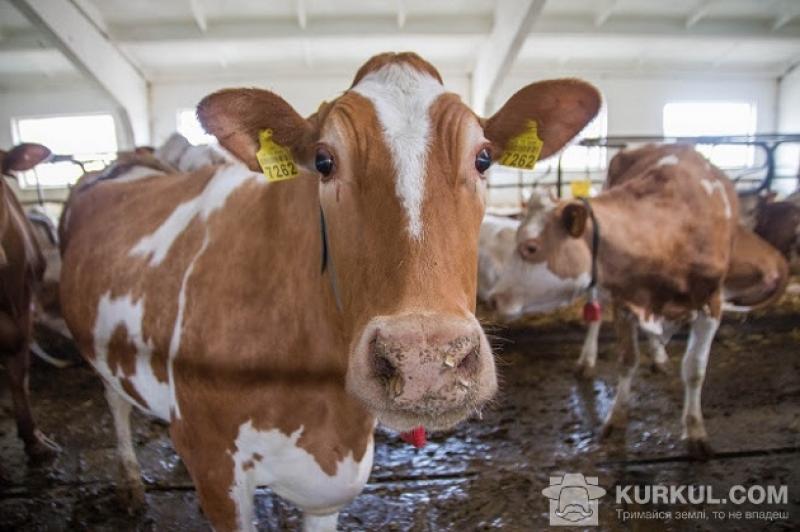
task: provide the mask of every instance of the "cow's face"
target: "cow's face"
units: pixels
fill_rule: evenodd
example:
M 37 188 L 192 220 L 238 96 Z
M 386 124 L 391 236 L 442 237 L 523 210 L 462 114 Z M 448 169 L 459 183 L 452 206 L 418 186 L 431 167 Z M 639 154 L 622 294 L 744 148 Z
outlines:
M 335 281 L 350 347 L 346 384 L 350 392 L 364 402 L 383 423 L 402 431 L 421 424 L 433 429 L 451 426 L 477 409 L 493 395 L 497 386 L 492 351 L 474 313 L 477 273 L 478 238 L 485 200 L 485 172 L 510 138 L 523 131 L 531 118 L 547 123 L 537 110 L 552 117 L 551 128 L 542 128 L 543 153 L 552 153 L 578 132 L 594 115 L 600 102 L 593 87 L 574 81 L 565 82 L 576 91 L 567 95 L 549 86 L 539 90 L 540 102 L 529 88 L 518 93 L 497 115 L 483 122 L 454 95 L 445 91 L 435 69 L 414 54 L 383 54 L 372 59 L 360 69 L 351 88 L 336 100 L 323 106 L 309 121 L 299 117 L 278 97 L 260 90 L 255 104 L 266 108 L 266 120 L 237 138 L 224 121 L 213 116 L 231 108 L 230 91 L 211 96 L 200 105 L 200 118 L 225 146 L 254 168 L 257 130 L 269 127 L 278 142 L 290 146 L 299 164 L 314 173 L 319 181 L 319 200 L 327 228 L 330 271 Z M 558 109 L 570 108 L 569 117 L 559 121 Z
M 30 170 L 50 156 L 50 150 L 43 145 L 32 143 L 23 143 L 13 148 L 9 151 L 0 150 L 0 238 L 4 234 L 9 223 L 5 195 L 11 192 L 7 190 L 8 186 L 3 177 L 4 176 L 13 176 L 12 172 L 25 171 Z M 7 263 L 8 259 L 0 241 L 0 268 Z
M 585 291 L 590 281 L 591 258 L 589 249 L 585 241 L 577 236 L 583 235 L 587 212 L 583 205 L 576 202 L 558 203 L 551 199 L 534 193 L 529 202 L 525 220 L 518 229 L 516 252 L 507 263 L 491 293 L 490 304 L 502 319 L 511 320 L 527 314 L 546 312 L 571 303 Z

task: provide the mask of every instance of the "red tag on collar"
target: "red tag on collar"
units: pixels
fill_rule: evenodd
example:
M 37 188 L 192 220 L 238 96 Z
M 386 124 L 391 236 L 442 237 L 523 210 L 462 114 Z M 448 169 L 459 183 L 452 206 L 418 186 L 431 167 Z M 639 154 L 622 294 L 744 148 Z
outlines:
M 418 449 L 423 447 L 426 443 L 426 429 L 422 426 L 418 426 L 410 431 L 399 433 L 402 440 Z
M 602 310 L 601 306 L 599 301 L 594 300 L 586 302 L 583 308 L 583 318 L 585 322 L 595 322 L 601 320 Z

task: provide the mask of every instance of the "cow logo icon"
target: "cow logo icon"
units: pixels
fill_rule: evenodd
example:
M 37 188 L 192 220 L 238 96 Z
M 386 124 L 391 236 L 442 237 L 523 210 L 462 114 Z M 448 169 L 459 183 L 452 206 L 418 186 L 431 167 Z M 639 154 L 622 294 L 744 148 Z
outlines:
M 562 476 L 556 476 L 550 477 L 550 486 L 542 490 L 542 494 L 549 499 L 550 526 L 598 526 L 598 501 L 607 491 L 598 485 L 598 477 L 585 477 L 580 473 L 568 473 Z

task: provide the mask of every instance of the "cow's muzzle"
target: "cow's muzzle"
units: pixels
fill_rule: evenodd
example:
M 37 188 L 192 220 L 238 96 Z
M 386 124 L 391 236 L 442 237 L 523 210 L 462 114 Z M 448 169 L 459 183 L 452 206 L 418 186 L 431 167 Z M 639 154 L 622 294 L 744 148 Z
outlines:
M 435 314 L 408 314 L 400 316 L 379 317 L 371 320 L 364 329 L 355 347 L 347 376 L 348 390 L 363 401 L 376 415 L 383 424 L 398 430 L 406 430 L 421 425 L 431 429 L 442 429 L 452 426 L 480 408 L 495 392 L 497 388 L 494 360 L 485 335 L 474 317 L 467 318 Z

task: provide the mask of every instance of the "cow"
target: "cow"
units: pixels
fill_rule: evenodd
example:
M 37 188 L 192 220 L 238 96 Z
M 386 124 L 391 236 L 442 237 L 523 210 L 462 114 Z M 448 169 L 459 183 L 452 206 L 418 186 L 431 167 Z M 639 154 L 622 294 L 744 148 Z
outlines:
M 194 146 L 182 135 L 178 132 L 171 134 L 161 147 L 155 150 L 154 155 L 157 159 L 172 166 L 180 172 L 192 172 L 205 166 L 209 165 L 222 164 L 226 162 L 226 156 L 215 146 L 210 145 L 204 146 Z
M 490 214 L 486 214 L 481 224 L 479 239 L 478 277 L 477 294 L 479 301 L 488 302 L 491 290 L 497 281 L 501 272 L 514 252 L 516 246 L 515 239 L 520 222 L 512 218 Z
M 674 323 L 689 322 L 690 335 L 681 370 L 685 391 L 682 433 L 691 455 L 700 459 L 712 454 L 699 403 L 710 348 L 721 317 L 725 277 L 728 271 L 737 229 L 737 198 L 729 179 L 688 145 L 650 145 L 617 154 L 609 165 L 610 187 L 591 200 L 565 200 L 553 205 L 537 224 L 524 224 L 517 237 L 521 244 L 494 289 L 492 299 L 499 312 L 509 318 L 527 311 L 547 311 L 571 302 L 596 285 L 608 294 L 613 305 L 621 369 L 616 397 L 601 430 L 602 438 L 625 426 L 631 386 L 639 361 L 637 326 L 656 335 L 668 334 Z M 524 274 L 525 291 L 517 285 Z
M 536 82 L 518 91 L 491 118 L 481 119 L 444 87 L 437 69 L 413 53 L 387 53 L 373 57 L 360 68 L 350 88 L 306 119 L 275 93 L 258 89 L 228 89 L 206 96 L 196 108 L 201 123 L 237 161 L 188 173 L 96 180 L 73 190 L 62 225 L 62 296 L 65 318 L 83 354 L 101 376 L 117 430 L 124 488 L 132 504 L 141 504 L 143 489 L 130 434 L 129 415 L 131 404 L 170 423 L 170 435 L 196 486 L 203 512 L 217 530 L 253 530 L 253 489 L 265 484 L 303 510 L 307 530 L 335 530 L 338 511 L 360 492 L 371 470 L 375 423 L 397 430 L 448 428 L 481 409 L 498 388 L 491 348 L 474 314 L 476 289 L 479 226 L 485 210 L 485 171 L 511 141 L 536 122 L 544 158 L 561 148 L 596 115 L 601 99 L 593 86 L 574 79 Z
M 46 266 L 45 260 L 34 236 L 33 230 L 23 210 L 10 185 L 0 176 L 0 359 L 3 363 L 13 403 L 13 409 L 19 438 L 23 441 L 26 454 L 30 462 L 38 463 L 53 457 L 59 450 L 58 445 L 47 437 L 37 428 L 32 415 L 29 400 L 28 380 L 30 363 L 30 347 L 32 331 L 32 310 L 35 292 L 44 274 Z M 4 176 L 12 176 L 11 172 L 30 170 L 50 156 L 50 150 L 39 144 L 23 143 L 7 152 L 0 150 L 0 167 Z
M 736 229 L 736 235 L 729 268 L 724 281 L 724 299 L 723 310 L 740 313 L 744 313 L 767 306 L 777 300 L 784 292 L 789 279 L 788 263 L 776 249 L 740 223 Z M 483 225 L 481 232 L 481 258 L 491 250 L 492 256 L 506 258 L 490 263 L 479 260 L 479 298 L 490 306 L 493 288 L 514 253 L 526 254 L 526 236 L 542 224 L 558 201 L 550 196 L 534 192 L 528 201 L 522 230 L 517 229 L 511 242 L 506 239 L 489 240 L 491 235 L 487 227 L 485 242 Z M 576 372 L 580 377 L 591 378 L 595 373 L 601 320 L 587 323 L 587 332 L 581 352 L 576 364 Z M 645 334 L 652 360 L 653 371 L 668 373 L 668 358 L 665 347 L 668 335 Z M 513 279 L 518 293 L 525 299 L 527 272 L 523 269 L 514 274 L 508 272 L 508 280 Z M 521 224 L 503 217 L 500 222 L 484 221 L 484 225 L 494 226 L 501 222 L 516 227 Z M 482 292 L 480 279 L 491 278 L 491 284 L 487 281 Z M 532 290 L 536 289 L 535 279 Z M 610 175 L 612 181 L 617 177 Z M 605 301 L 605 294 L 600 294 Z
M 754 232 L 778 249 L 789 262 L 794 273 L 800 273 L 800 205 L 791 201 L 778 201 L 766 203 L 760 206 L 755 216 Z

